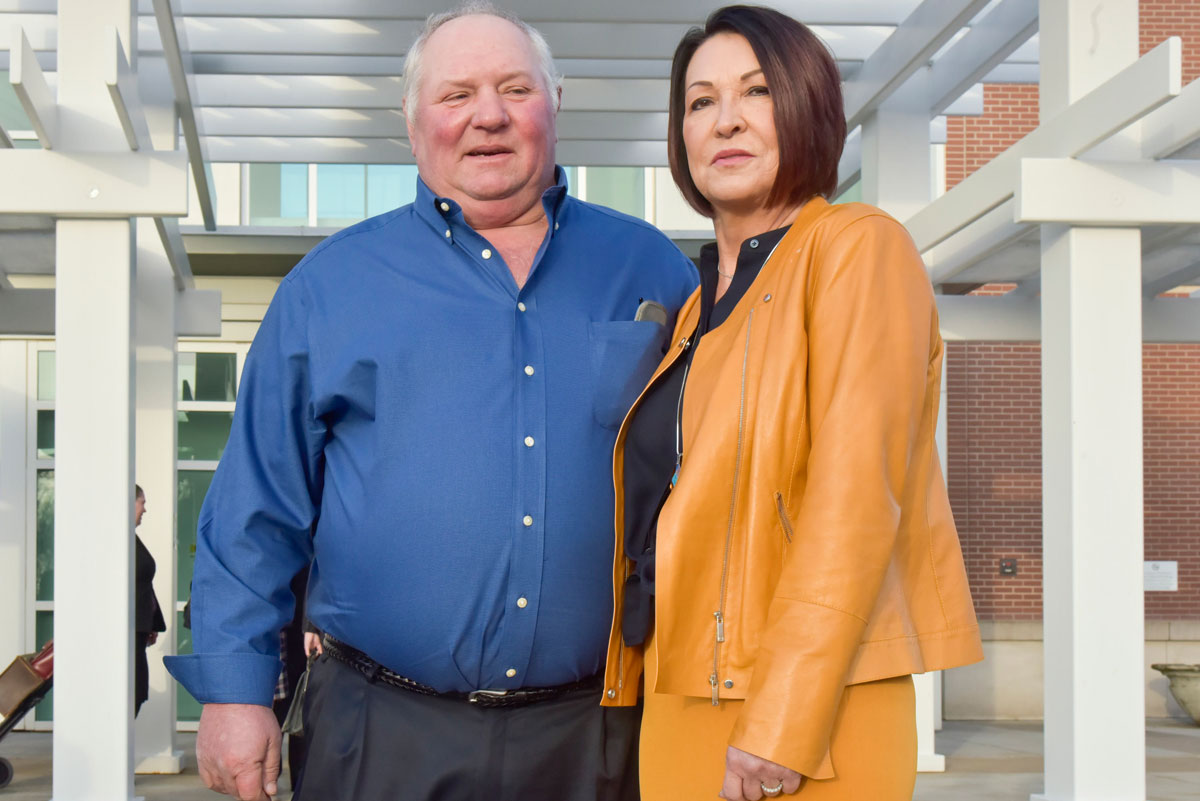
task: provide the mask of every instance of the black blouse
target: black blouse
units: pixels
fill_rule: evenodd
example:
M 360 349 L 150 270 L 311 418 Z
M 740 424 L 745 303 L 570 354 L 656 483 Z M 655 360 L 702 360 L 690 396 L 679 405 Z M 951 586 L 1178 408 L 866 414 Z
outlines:
M 744 240 L 739 251 L 736 271 L 729 287 L 720 300 L 716 299 L 718 255 L 715 243 L 706 244 L 701 250 L 700 267 L 701 288 L 699 321 L 684 355 L 660 375 L 646 391 L 629 421 L 624 453 L 624 542 L 626 555 L 635 562 L 635 570 L 625 581 L 622 635 L 627 645 L 642 644 L 651 629 L 654 587 L 654 554 L 658 516 L 670 490 L 682 447 L 676 440 L 682 429 L 682 398 L 687 372 L 699 342 L 705 333 L 721 325 L 729 316 L 756 277 L 770 254 L 789 229 L 784 227 Z

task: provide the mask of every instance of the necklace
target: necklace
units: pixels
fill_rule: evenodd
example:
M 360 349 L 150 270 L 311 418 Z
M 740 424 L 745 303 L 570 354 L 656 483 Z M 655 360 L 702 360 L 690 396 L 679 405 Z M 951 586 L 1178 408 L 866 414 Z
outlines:
M 719 275 L 728 279 L 732 280 L 734 277 L 734 273 L 728 273 L 721 271 L 719 267 L 717 267 L 717 271 Z

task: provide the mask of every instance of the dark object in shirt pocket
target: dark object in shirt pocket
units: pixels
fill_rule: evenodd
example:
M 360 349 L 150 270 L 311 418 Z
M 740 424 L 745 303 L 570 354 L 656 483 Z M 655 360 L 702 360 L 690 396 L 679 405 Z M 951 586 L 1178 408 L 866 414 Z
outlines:
M 662 355 L 662 345 L 667 333 L 666 327 L 654 321 L 606 321 L 591 323 L 589 331 L 594 416 L 598 423 L 610 429 L 618 429 L 629 409 L 650 378 Z

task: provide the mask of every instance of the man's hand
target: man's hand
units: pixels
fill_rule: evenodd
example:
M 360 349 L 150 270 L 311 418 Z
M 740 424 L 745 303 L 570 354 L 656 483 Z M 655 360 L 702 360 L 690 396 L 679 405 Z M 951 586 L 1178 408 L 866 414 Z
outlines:
M 323 647 L 320 635 L 313 632 L 304 632 L 304 650 L 306 657 L 311 656 L 314 650 L 319 655 L 323 654 Z
M 777 797 L 782 794 L 795 793 L 801 785 L 802 776 L 793 770 L 733 747 L 729 746 L 727 750 L 725 779 L 720 796 L 728 801 L 759 801 L 759 799 Z M 763 792 L 763 786 L 770 789 L 781 785 L 781 791 L 769 794 Z
M 232 796 L 240 801 L 267 801 L 277 793 L 277 781 L 281 768 L 281 731 L 272 710 L 264 706 L 245 704 L 210 704 L 203 707 L 196 744 L 197 759 L 200 776 L 209 789 Z

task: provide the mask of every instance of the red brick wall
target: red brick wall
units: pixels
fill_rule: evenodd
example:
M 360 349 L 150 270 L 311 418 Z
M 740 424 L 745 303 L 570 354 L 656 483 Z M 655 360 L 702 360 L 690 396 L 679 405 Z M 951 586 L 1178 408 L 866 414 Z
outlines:
M 1037 620 L 1041 618 L 1041 467 L 1040 346 L 1034 343 L 950 342 L 947 348 L 948 485 L 978 614 L 982 620 Z M 1179 591 L 1146 593 L 1147 619 L 1200 619 L 1200 344 L 1146 344 L 1143 351 L 1145 559 L 1179 561 Z M 1019 571 L 1016 576 L 999 576 L 999 560 L 1016 557 Z
M 948 415 L 948 484 L 978 612 L 982 619 L 1033 620 L 1041 619 L 1041 511 L 1040 347 L 1035 343 L 955 342 L 947 346 Z M 1179 592 L 1146 594 L 1147 619 L 1200 619 L 1200 345 L 1145 345 L 1143 350 L 1144 439 L 1145 559 L 1179 561 Z M 955 185 L 1038 125 L 1038 90 L 1035 85 L 985 85 L 983 117 L 948 118 L 946 154 L 947 187 Z M 1141 0 L 1140 43 L 1143 54 L 1172 34 L 1184 38 L 1184 83 L 1200 77 L 1200 0 Z M 1017 558 L 1017 576 L 999 576 L 1001 558 Z M 1008 285 L 987 285 L 972 294 L 1003 294 Z

